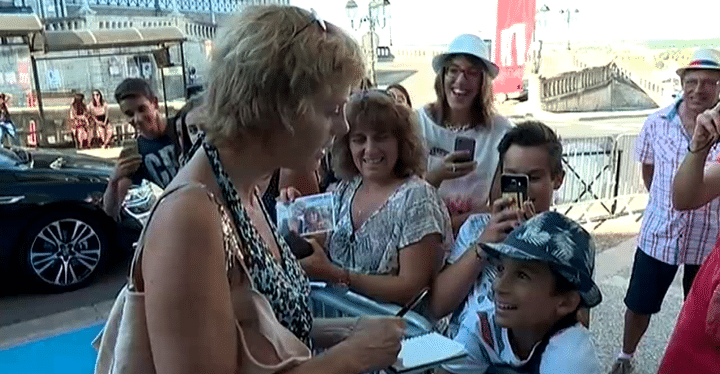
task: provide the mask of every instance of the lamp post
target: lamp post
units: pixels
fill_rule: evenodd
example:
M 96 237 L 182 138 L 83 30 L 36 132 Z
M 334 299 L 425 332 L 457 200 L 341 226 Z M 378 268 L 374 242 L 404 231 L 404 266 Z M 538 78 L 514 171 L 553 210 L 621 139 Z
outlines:
M 533 42 L 536 43 L 535 46 L 533 65 L 533 73 L 537 74 L 540 70 L 541 65 L 542 40 L 544 36 L 541 31 L 541 37 L 536 38 L 537 30 L 540 23 L 538 19 L 538 15 L 543 20 L 542 24 L 544 28 L 546 22 L 545 18 L 545 14 L 550 11 L 549 7 L 544 4 L 536 12 L 535 26 L 533 30 Z
M 375 33 L 376 27 L 385 28 L 388 23 L 390 0 L 370 0 L 368 4 L 368 9 L 367 14 L 363 15 L 358 18 L 358 12 L 359 8 L 357 4 L 354 0 L 348 0 L 345 7 L 347 16 L 351 22 L 351 28 L 357 31 L 361 28 L 363 23 L 367 23 L 369 28 L 370 40 L 369 42 L 370 46 L 369 56 L 370 60 L 370 76 L 373 86 L 377 84 L 375 65 L 377 56 L 375 41 Z
M 571 36 L 570 30 L 571 16 L 574 12 L 575 14 L 579 13 L 579 9 L 574 9 L 567 8 L 565 9 L 560 10 L 561 15 L 562 14 L 566 14 L 566 20 L 568 27 L 568 33 L 567 50 L 570 50 L 570 34 Z

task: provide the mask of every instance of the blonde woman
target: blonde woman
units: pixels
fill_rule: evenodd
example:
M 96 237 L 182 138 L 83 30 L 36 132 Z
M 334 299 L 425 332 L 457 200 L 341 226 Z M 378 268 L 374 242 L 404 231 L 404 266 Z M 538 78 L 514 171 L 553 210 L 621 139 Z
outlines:
M 291 6 L 246 7 L 238 17 L 231 19 L 217 38 L 207 80 L 206 119 L 201 125 L 205 133 L 201 149 L 192 156 L 167 188 L 172 193 L 162 200 L 149 223 L 140 262 L 148 331 L 154 365 L 157 373 L 319 373 L 361 373 L 386 367 L 396 361 L 404 324 L 399 319 L 315 320 L 310 312 L 308 279 L 283 239 L 279 237 L 264 210 L 256 186 L 260 179 L 281 167 L 292 169 L 315 168 L 331 140 L 348 132 L 343 109 L 351 87 L 359 81 L 364 70 L 360 49 L 356 42 L 339 28 L 321 20 L 313 13 Z M 323 354 L 301 362 L 296 366 L 272 370 L 267 368 L 279 362 L 272 339 L 238 333 L 237 323 L 245 333 L 259 329 L 257 316 L 250 309 L 250 285 L 267 300 L 283 329 L 267 332 L 281 337 L 281 345 L 287 342 L 287 330 L 308 347 L 330 347 Z

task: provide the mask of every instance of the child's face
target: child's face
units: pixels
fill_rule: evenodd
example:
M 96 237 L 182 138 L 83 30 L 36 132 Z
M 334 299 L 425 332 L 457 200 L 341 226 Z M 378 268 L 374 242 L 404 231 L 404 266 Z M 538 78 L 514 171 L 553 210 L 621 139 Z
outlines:
M 572 311 L 567 295 L 556 294 L 554 278 L 548 263 L 533 261 L 517 261 L 503 255 L 498 265 L 498 273 L 494 283 L 496 320 L 498 325 L 510 329 L 536 332 L 540 336 L 544 335 L 558 320 Z
M 553 176 L 551 172 L 550 157 L 546 147 L 542 146 L 521 146 L 514 144 L 509 147 L 504 156 L 503 161 L 503 173 L 510 174 L 514 174 L 527 175 L 529 180 L 528 191 L 528 199 L 533 202 L 536 212 L 541 212 L 548 211 L 552 203 L 553 195 L 553 191 L 559 188 L 562 183 L 563 179 L 562 175 Z

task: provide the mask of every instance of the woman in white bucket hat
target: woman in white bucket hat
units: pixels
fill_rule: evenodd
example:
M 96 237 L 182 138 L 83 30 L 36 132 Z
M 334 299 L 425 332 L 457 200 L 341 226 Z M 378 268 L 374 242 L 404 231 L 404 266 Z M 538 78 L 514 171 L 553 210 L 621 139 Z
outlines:
M 498 161 L 497 145 L 504 134 L 511 126 L 508 120 L 496 113 L 492 88 L 492 79 L 498 75 L 499 69 L 490 59 L 489 49 L 480 37 L 463 33 L 451 42 L 446 52 L 433 58 L 432 65 L 436 74 L 435 87 L 437 101 L 417 110 L 420 126 L 429 152 L 427 180 L 438 188 L 450 211 L 453 221 L 453 227 L 456 231 L 470 214 L 487 211 L 491 195 L 491 189 L 496 172 Z

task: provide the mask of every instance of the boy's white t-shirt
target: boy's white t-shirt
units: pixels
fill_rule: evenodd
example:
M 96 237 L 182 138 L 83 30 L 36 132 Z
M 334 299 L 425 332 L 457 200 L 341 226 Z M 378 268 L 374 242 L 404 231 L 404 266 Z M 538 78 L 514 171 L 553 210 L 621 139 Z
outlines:
M 455 364 L 444 365 L 443 369 L 451 373 L 462 374 L 466 373 L 481 374 L 486 372 L 491 368 L 518 368 L 527 363 L 536 353 L 537 345 L 526 360 L 519 359 L 512 350 L 507 329 L 499 326 L 495 323 L 495 310 L 494 303 L 488 301 L 480 303 L 478 310 L 474 311 L 472 319 L 469 315 L 463 320 L 457 335 L 454 340 L 464 345 L 469 355 L 463 361 Z M 562 330 L 550 338 L 546 347 L 541 356 L 539 374 L 594 374 L 601 373 L 600 363 L 588 329 L 578 323 L 570 327 Z
M 492 365 L 507 365 L 511 367 L 520 367 L 529 360 L 519 360 L 512 350 L 506 329 L 495 325 L 495 308 L 492 290 L 492 283 L 496 273 L 495 267 L 489 264 L 479 277 L 459 311 L 453 314 L 447 334 L 464 345 L 469 354 L 468 358 L 461 363 L 443 366 L 445 370 L 451 373 L 484 373 Z M 540 374 L 561 374 L 566 373 L 581 374 L 600 373 L 601 367 L 588 330 L 579 323 L 561 331 L 550 339 L 541 359 Z M 458 260 L 482 234 L 490 219 L 490 214 L 477 214 L 469 216 L 459 231 L 448 261 L 452 263 Z
M 504 134 L 513 126 L 506 118 L 498 115 L 494 117 L 489 125 L 462 130 L 450 129 L 438 125 L 431 117 L 426 108 L 418 108 L 417 112 L 418 120 L 428 154 L 428 171 L 439 165 L 445 157 L 454 151 L 456 139 L 460 136 L 475 139 L 475 160 L 477 164 L 476 170 L 462 177 L 443 181 L 439 188 L 439 192 L 451 212 L 455 211 L 454 207 L 470 208 L 466 211 L 475 211 L 481 207 L 486 205 L 499 159 L 497 147 Z

